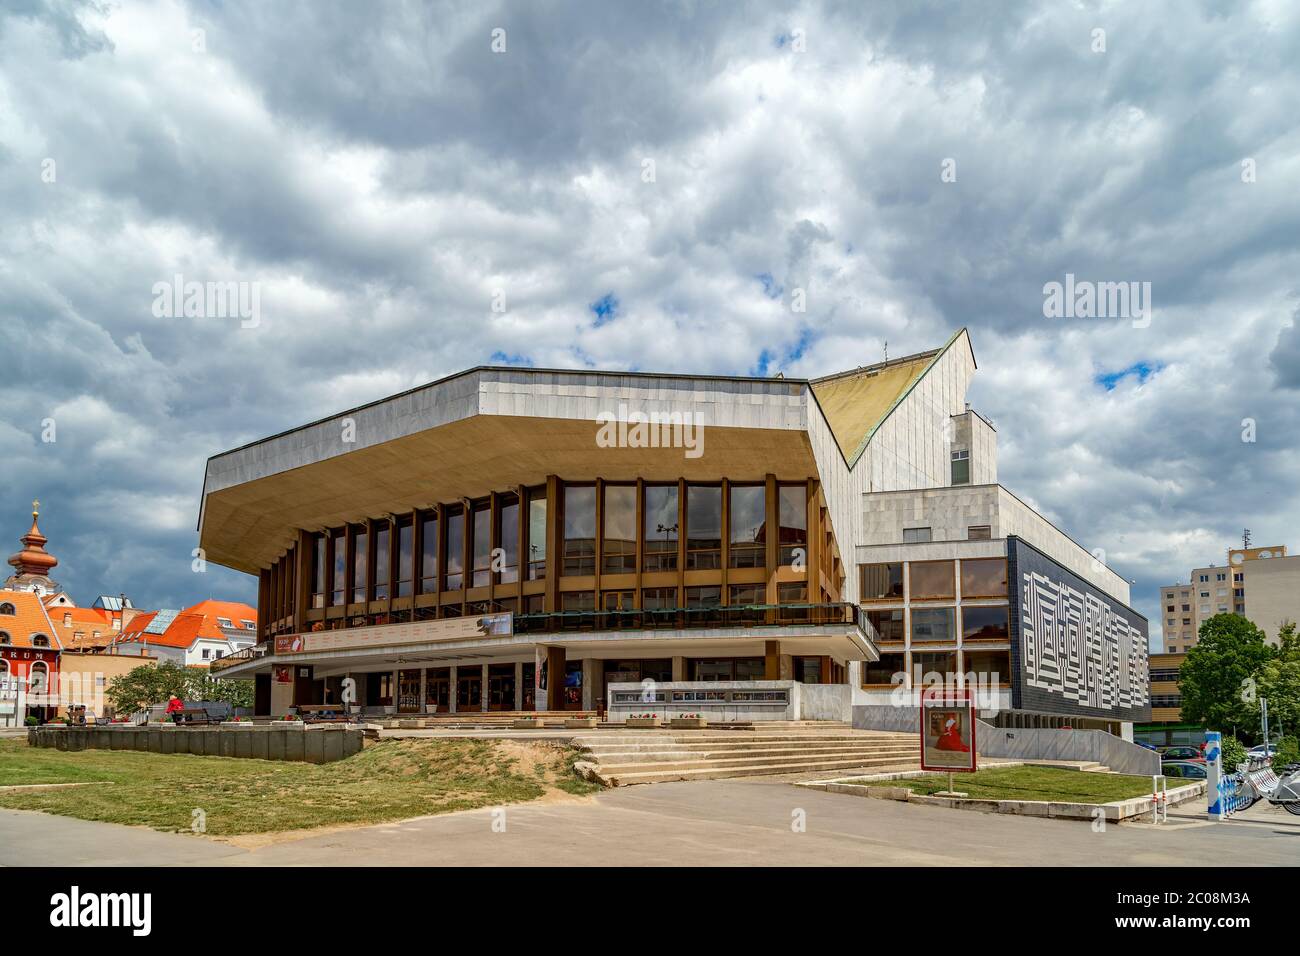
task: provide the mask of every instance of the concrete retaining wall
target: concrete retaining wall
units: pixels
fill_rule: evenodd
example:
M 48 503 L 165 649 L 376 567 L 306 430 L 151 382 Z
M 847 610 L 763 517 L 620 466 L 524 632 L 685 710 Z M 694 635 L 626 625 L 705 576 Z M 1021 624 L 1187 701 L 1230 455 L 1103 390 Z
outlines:
M 920 712 L 917 706 L 868 705 L 852 705 L 852 726 L 857 729 L 897 732 L 919 733 L 920 725 Z
M 846 684 L 810 684 L 800 683 L 799 688 L 799 709 L 797 719 L 806 720 L 847 721 L 851 720 L 851 687 Z
M 343 759 L 359 752 L 364 745 L 362 729 L 328 725 L 308 728 L 226 725 L 214 727 L 185 728 L 170 725 L 69 727 L 45 725 L 28 729 L 28 745 L 68 751 L 79 751 L 92 749 L 129 750 L 163 754 L 180 754 L 325 763 Z
M 977 750 L 983 756 L 1021 759 L 1095 761 L 1118 773 L 1142 775 L 1152 775 L 1161 773 L 1160 754 L 1099 730 L 1052 729 L 1046 728 L 999 728 L 980 721 L 977 728 Z

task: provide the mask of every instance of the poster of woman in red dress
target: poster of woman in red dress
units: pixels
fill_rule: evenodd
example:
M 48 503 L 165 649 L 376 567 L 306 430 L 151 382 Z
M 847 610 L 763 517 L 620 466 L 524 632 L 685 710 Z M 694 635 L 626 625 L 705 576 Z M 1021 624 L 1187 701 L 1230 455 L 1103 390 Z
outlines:
M 923 703 L 922 739 L 922 765 L 924 769 L 949 770 L 973 770 L 975 765 L 972 712 L 968 701 L 947 699 L 940 701 L 927 701 Z

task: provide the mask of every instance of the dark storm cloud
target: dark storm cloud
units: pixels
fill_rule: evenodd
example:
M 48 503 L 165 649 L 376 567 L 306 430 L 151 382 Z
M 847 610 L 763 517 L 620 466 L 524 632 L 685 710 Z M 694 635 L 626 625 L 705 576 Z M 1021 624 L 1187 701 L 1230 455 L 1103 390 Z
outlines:
M 206 3 L 40 4 L 26 0 L 0 13 L 0 394 L 0 534 L 19 535 L 30 497 L 46 500 L 46 529 L 77 599 L 124 588 L 151 606 L 253 591 L 247 579 L 215 570 L 197 581 L 188 566 L 204 459 L 214 452 L 502 355 L 521 363 L 711 372 L 824 373 L 937 344 L 969 325 L 981 368 L 970 398 L 999 425 L 1002 480 L 1133 579 L 1138 608 L 1152 613 L 1155 588 L 1220 555 L 1245 524 L 1261 539 L 1300 546 L 1290 488 L 1300 413 L 1300 342 L 1292 322 L 1300 263 L 1300 137 L 1291 114 L 1300 95 L 1300 17 L 1287 3 L 1142 5 L 815 3 L 784 11 L 759 3 L 310 4 Z M 1121 319 L 1045 319 L 1042 286 L 1069 273 L 1085 281 L 1150 281 L 1155 308 L 1149 328 Z M 154 288 L 174 277 L 258 284 L 261 323 L 154 315 Z M 58 421 L 58 442 L 40 441 L 43 419 Z M 493 30 L 504 29 L 505 53 L 492 52 Z M 1243 443 L 1243 420 L 1254 421 L 1258 440 Z M 790 311 L 795 291 L 806 295 L 807 313 Z

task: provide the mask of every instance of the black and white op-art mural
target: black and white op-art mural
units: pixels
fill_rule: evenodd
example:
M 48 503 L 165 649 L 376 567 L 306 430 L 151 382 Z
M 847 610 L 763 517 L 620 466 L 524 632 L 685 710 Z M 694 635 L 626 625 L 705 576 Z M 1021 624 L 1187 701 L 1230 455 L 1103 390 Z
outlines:
M 1017 538 L 1007 541 L 1012 609 L 1014 670 L 1013 706 L 1024 709 L 1131 720 L 1149 720 L 1147 619 Z

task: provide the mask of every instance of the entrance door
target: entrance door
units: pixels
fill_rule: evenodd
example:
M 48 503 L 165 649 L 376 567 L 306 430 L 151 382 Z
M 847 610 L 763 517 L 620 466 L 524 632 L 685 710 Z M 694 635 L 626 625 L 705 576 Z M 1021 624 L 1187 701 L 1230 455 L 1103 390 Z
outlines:
M 524 710 L 536 710 L 536 686 L 535 663 L 527 662 L 523 665 L 522 674 L 522 705 Z
M 408 670 L 399 671 L 398 700 L 397 708 L 399 713 L 419 713 L 421 709 L 421 670 Z
M 514 710 L 515 704 L 515 666 L 512 662 L 508 664 L 490 665 L 489 670 L 489 710 L 498 711 Z
M 480 710 L 482 699 L 482 688 L 481 671 L 478 667 L 458 669 L 457 692 L 457 712 Z
M 448 712 L 450 708 L 450 672 L 449 668 L 430 669 L 427 673 L 426 686 L 426 709 L 431 712 L 444 713 Z

